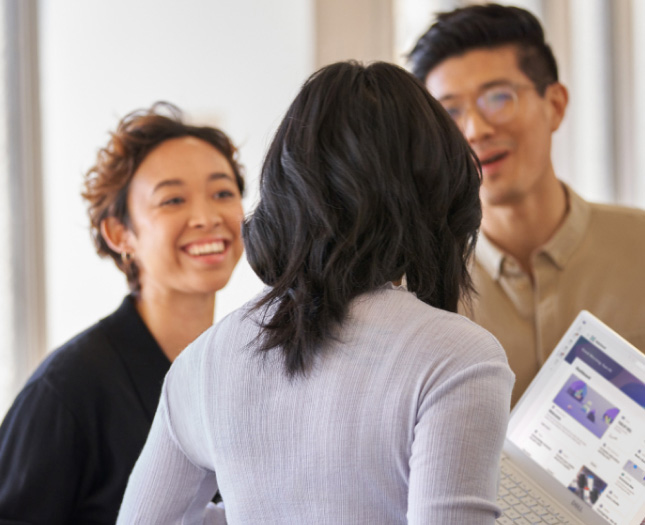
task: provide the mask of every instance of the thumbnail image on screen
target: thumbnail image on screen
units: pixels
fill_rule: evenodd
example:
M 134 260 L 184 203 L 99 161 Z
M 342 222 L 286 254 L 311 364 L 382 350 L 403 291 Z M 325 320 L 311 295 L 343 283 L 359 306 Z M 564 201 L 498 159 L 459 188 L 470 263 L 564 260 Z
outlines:
M 620 410 L 614 406 L 599 394 L 588 386 L 586 382 L 575 375 L 571 375 L 554 399 L 554 403 L 600 439 L 619 414 Z
M 568 489 L 575 494 L 587 504 L 593 506 L 607 486 L 607 483 L 594 474 L 591 470 L 584 466 L 579 471 L 575 479 L 569 484 Z

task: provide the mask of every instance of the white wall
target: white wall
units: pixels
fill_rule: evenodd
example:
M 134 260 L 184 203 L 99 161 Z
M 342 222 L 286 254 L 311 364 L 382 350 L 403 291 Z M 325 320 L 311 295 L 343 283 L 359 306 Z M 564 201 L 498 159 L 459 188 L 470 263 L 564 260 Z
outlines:
M 70 0 L 40 1 L 40 30 L 44 158 L 43 156 L 46 239 L 48 346 L 51 350 L 114 309 L 127 291 L 124 278 L 111 262 L 96 257 L 88 233 L 88 223 L 80 194 L 83 173 L 92 165 L 97 149 L 108 141 L 108 132 L 125 113 L 163 99 L 179 105 L 194 121 L 220 126 L 229 133 L 241 149 L 241 158 L 246 167 L 249 186 L 245 207 L 250 210 L 257 194 L 257 177 L 264 152 L 277 124 L 300 86 L 313 69 L 313 0 L 118 0 L 102 1 Z M 228 286 L 217 296 L 216 319 L 221 317 L 260 291 L 262 284 L 242 260 Z

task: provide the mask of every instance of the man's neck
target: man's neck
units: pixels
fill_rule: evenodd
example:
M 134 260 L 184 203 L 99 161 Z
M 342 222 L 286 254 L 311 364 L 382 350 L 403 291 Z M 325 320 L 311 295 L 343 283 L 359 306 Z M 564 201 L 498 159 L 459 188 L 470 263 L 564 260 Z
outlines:
M 532 275 L 531 258 L 535 251 L 546 243 L 559 228 L 567 214 L 568 208 L 568 198 L 564 185 L 554 177 L 550 178 L 529 194 L 519 201 L 503 205 L 489 205 L 483 204 L 482 230 L 488 239 L 506 253 L 516 258 L 525 272 Z

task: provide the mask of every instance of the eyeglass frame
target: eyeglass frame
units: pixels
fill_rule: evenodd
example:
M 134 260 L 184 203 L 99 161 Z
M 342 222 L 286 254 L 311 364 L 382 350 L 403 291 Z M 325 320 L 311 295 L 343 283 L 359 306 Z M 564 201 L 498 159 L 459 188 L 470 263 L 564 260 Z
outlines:
M 537 91 L 537 87 L 532 84 L 522 84 L 504 81 L 497 81 L 485 85 L 478 89 L 477 94 L 468 96 L 464 95 L 451 95 L 438 99 L 451 118 L 463 132 L 465 125 L 464 120 L 468 113 L 468 108 L 471 107 L 475 109 L 481 118 L 490 125 L 499 125 L 507 123 L 513 120 L 517 114 L 519 102 L 518 91 L 526 89 L 533 89 Z M 486 113 L 482 107 L 478 102 L 485 94 L 494 89 L 501 87 L 508 87 L 512 98 L 513 106 L 512 113 L 506 118 L 499 120 L 495 119 L 491 120 L 490 115 Z M 458 117 L 453 116 L 445 104 L 446 101 L 462 99 L 466 102 L 461 106 L 462 114 Z

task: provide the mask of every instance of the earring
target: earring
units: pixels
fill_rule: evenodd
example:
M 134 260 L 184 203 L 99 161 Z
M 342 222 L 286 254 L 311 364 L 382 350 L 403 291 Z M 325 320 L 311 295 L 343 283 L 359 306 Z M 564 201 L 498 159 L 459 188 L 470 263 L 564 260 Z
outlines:
M 130 253 L 125 251 L 124 251 L 119 255 L 121 255 L 121 259 L 123 264 L 128 264 L 131 260 L 132 257 Z

